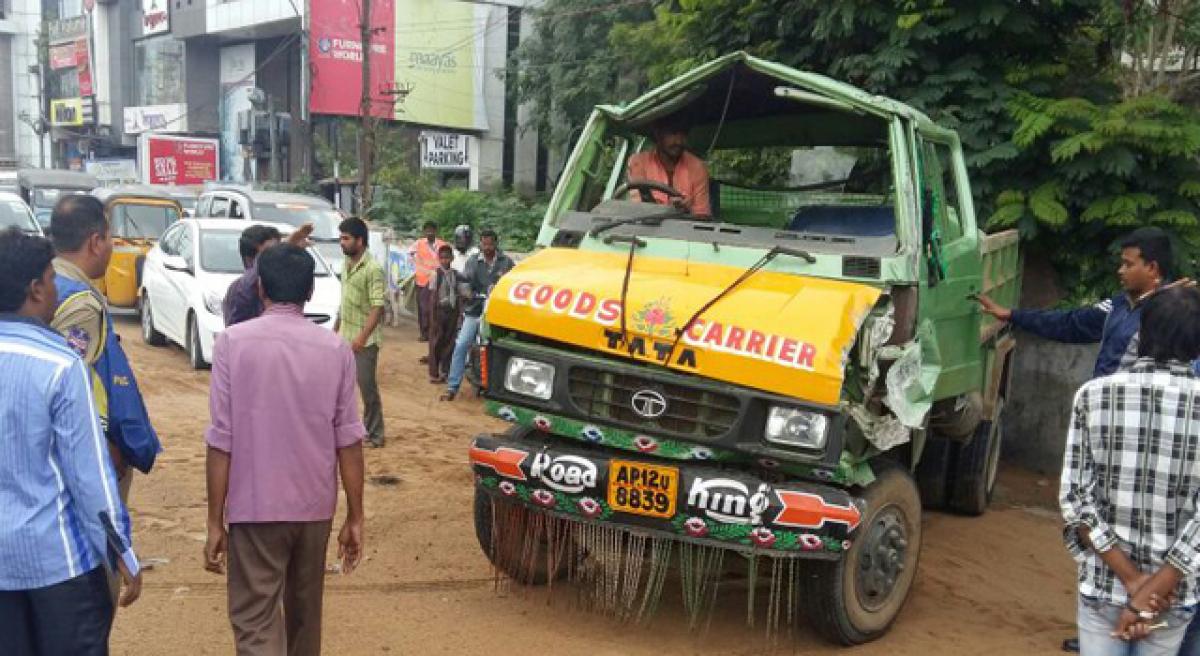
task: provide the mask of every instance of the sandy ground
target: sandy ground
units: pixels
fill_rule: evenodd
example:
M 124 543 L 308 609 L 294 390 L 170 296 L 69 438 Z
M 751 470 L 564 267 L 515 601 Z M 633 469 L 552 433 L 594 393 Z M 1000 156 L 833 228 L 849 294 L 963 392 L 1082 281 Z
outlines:
M 558 586 L 552 598 L 543 590 L 495 591 L 492 572 L 475 539 L 471 516 L 472 478 L 466 463 L 466 448 L 473 433 L 498 427 L 472 398 L 443 404 L 415 360 L 422 351 L 411 326 L 388 330 L 381 364 L 388 447 L 367 452 L 366 507 L 367 561 L 352 576 L 330 575 L 326 591 L 323 647 L 326 654 L 652 654 L 829 654 L 1054 654 L 1074 625 L 1074 567 L 1061 546 L 1052 503 L 1055 482 L 1024 472 L 1004 471 L 994 508 L 981 519 L 932 514 L 925 518 L 925 542 L 915 590 L 890 633 L 875 643 L 849 650 L 832 648 L 803 626 L 794 638 L 767 637 L 762 629 L 746 628 L 744 597 L 735 594 L 718 606 L 709 632 L 692 633 L 684 623 L 677 587 L 667 589 L 657 622 L 646 627 L 624 625 L 573 609 L 569 592 Z M 113 654 L 231 654 L 224 580 L 201 569 L 201 554 L 205 531 L 204 448 L 202 433 L 207 423 L 208 373 L 190 371 L 180 349 L 145 347 L 133 320 L 124 319 L 119 327 L 165 447 L 152 474 L 135 479 L 131 500 L 137 549 L 144 561 L 156 563 L 146 574 L 142 600 L 118 614 L 112 641 Z M 380 484 L 393 476 L 399 483 Z

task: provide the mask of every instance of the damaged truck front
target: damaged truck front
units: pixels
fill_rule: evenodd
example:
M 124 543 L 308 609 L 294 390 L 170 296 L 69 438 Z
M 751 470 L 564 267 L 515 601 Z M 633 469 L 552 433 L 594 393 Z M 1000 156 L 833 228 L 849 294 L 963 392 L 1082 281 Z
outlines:
M 985 292 L 1005 303 L 1017 300 L 1019 262 L 1015 234 L 984 235 L 977 226 L 958 136 L 903 104 L 818 76 L 736 53 L 704 65 L 626 105 L 597 107 L 565 166 L 539 237 L 541 248 L 500 281 L 489 298 L 482 376 L 488 413 L 514 424 L 506 433 L 478 435 L 469 450 L 476 481 L 475 522 L 482 549 L 497 567 L 521 583 L 538 584 L 568 576 L 594 592 L 585 596 L 600 610 L 637 622 L 651 618 L 667 579 L 680 581 L 688 620 L 702 624 L 728 568 L 744 569 L 751 618 L 764 614 L 768 627 L 802 620 L 831 640 L 851 645 L 877 638 L 891 625 L 911 589 L 920 549 L 922 506 L 981 514 L 994 487 L 1012 339 L 1003 327 L 982 319 L 972 295 Z M 680 193 L 662 182 L 628 178 L 630 157 L 653 148 L 652 133 L 664 120 L 690 126 L 689 148 L 708 162 L 712 217 L 694 216 L 666 201 Z

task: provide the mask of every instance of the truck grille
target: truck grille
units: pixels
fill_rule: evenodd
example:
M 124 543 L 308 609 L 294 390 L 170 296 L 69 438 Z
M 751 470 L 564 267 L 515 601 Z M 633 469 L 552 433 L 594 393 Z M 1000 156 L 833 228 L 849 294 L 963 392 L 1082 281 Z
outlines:
M 585 367 L 572 367 L 569 373 L 569 392 L 573 403 L 581 412 L 595 419 L 606 419 L 647 430 L 687 438 L 717 438 L 729 432 L 737 421 L 740 409 L 739 400 L 735 396 L 677 384 L 661 384 L 633 376 Z M 631 403 L 633 395 L 642 390 L 655 390 L 667 400 L 667 410 L 657 418 L 649 419 L 636 413 Z

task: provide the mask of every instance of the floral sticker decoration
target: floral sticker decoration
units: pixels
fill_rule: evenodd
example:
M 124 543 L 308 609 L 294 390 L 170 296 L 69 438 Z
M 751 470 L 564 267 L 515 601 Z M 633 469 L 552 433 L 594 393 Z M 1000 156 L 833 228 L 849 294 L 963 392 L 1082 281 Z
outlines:
M 598 443 L 604 441 L 604 434 L 601 429 L 593 425 L 585 425 L 581 431 L 581 435 L 587 440 L 594 443 Z
M 757 527 L 750 532 L 751 541 L 758 547 L 769 548 L 775 543 L 776 537 L 771 529 L 764 527 Z
M 500 481 L 497 487 L 504 495 L 512 497 L 516 494 L 516 488 L 514 484 L 508 481 Z
M 698 460 L 710 460 L 714 457 L 714 453 L 711 449 L 704 447 L 696 447 L 691 450 L 691 457 Z
M 652 437 L 644 435 L 639 435 L 634 438 L 634 445 L 640 453 L 652 453 L 658 450 L 659 443 Z
M 534 501 L 538 504 L 545 507 L 552 507 L 556 504 L 556 499 L 554 494 L 546 490 L 538 489 L 533 491 L 531 495 Z
M 585 496 L 577 501 L 577 506 L 584 516 L 589 518 L 593 518 L 597 516 L 601 513 L 602 509 L 601 505 L 595 500 Z
M 820 536 L 809 533 L 798 535 L 798 541 L 803 550 L 808 551 L 820 550 L 824 548 L 824 543 Z
M 702 518 L 696 517 L 690 517 L 684 522 L 683 526 L 685 531 L 689 536 L 698 538 L 703 537 L 708 534 L 709 530 L 706 522 Z
M 635 329 L 651 337 L 661 337 L 668 338 L 673 336 L 674 317 L 670 310 L 670 301 L 665 297 L 648 303 L 635 313 L 632 318 Z
M 518 416 L 512 408 L 508 406 L 502 406 L 496 410 L 496 415 L 501 419 L 510 422 L 515 422 L 518 420 Z
M 539 414 L 538 416 L 534 417 L 532 421 L 535 428 L 540 431 L 545 432 L 550 432 L 552 428 L 552 423 L 550 419 Z

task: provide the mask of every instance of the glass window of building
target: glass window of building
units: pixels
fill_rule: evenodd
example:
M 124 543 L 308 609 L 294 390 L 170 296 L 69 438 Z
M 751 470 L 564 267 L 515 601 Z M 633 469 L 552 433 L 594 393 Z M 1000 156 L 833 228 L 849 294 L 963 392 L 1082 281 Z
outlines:
M 139 41 L 135 45 L 135 69 L 137 73 L 137 104 L 142 106 L 181 103 L 185 98 L 184 63 L 184 43 L 168 36 Z

